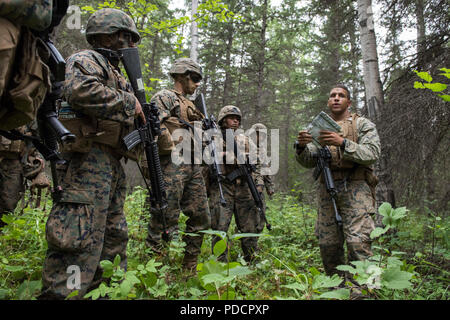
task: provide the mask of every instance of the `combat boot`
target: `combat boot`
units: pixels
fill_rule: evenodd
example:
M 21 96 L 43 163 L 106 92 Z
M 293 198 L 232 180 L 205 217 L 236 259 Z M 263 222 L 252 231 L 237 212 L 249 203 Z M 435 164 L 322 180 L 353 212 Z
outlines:
M 345 277 L 345 273 L 336 269 L 337 266 L 345 264 L 344 248 L 340 245 L 319 245 L 320 251 L 321 256 L 325 271 L 328 276 L 332 276 L 333 274 L 337 274 L 342 277 Z

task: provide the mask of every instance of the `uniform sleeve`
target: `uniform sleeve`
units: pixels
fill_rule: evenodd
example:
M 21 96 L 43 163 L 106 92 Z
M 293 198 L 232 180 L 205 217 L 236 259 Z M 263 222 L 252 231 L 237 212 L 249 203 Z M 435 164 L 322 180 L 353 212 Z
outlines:
M 151 98 L 151 102 L 154 102 L 158 108 L 159 112 L 159 118 L 161 123 L 162 123 L 172 115 L 173 111 L 178 105 L 179 108 L 179 104 L 177 101 L 176 97 L 171 91 L 167 90 L 162 90 L 158 92 Z
M 64 87 L 64 94 L 67 101 L 73 109 L 81 111 L 84 114 L 92 116 L 99 119 L 110 120 L 132 125 L 133 123 L 136 105 L 136 98 L 132 93 L 104 85 L 103 81 L 105 81 L 104 70 L 89 54 L 81 52 L 70 57 L 67 62 L 66 69 L 66 79 Z
M 264 180 L 264 184 L 267 192 L 269 193 L 272 192 L 272 193 L 275 192 L 275 186 L 273 181 L 273 177 L 269 175 L 265 175 L 264 177 L 263 175 Z
M 306 146 L 300 154 L 296 153 L 296 158 L 297 162 L 301 164 L 302 166 L 307 168 L 311 168 L 315 167 L 316 163 L 315 159 L 313 158 L 313 154 L 318 152 L 318 151 L 317 147 L 312 143 L 310 143 L 306 145 Z
M 352 161 L 358 163 L 362 165 L 370 165 L 376 162 L 379 158 L 381 149 L 380 140 L 375 126 L 370 120 L 363 118 L 358 118 L 358 143 L 346 139 L 345 150 L 344 148 L 343 159 Z
M 264 178 L 261 173 L 262 165 L 260 161 L 256 161 L 255 166 L 255 170 L 252 175 L 256 185 L 264 185 Z M 246 146 L 245 151 L 246 149 L 246 157 L 250 157 L 249 153 L 257 151 L 258 149 L 255 143 L 247 136 L 243 135 Z

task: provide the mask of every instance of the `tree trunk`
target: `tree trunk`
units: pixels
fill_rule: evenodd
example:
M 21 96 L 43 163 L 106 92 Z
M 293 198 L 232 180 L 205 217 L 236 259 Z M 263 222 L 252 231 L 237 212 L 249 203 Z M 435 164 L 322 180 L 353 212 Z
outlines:
M 267 17 L 268 1 L 264 0 L 262 6 L 263 10 L 262 17 L 262 24 L 260 34 L 260 47 L 259 56 L 257 60 L 257 96 L 255 100 L 256 101 L 254 113 L 254 117 L 256 122 L 260 122 L 261 110 L 263 109 L 264 97 L 264 77 L 265 61 L 266 37 L 267 21 Z
M 375 29 L 373 19 L 372 0 L 358 0 L 358 17 L 361 34 L 361 47 L 363 62 L 363 69 L 365 90 L 365 94 L 369 118 L 374 121 L 378 128 L 381 128 L 381 120 L 382 110 L 384 103 L 384 98 L 380 76 L 376 43 Z M 380 158 L 375 167 L 375 170 L 380 180 L 377 189 L 377 204 L 384 202 L 389 202 L 395 207 L 395 199 L 390 172 L 389 173 L 388 162 L 386 158 L 386 153 L 382 151 Z
M 417 56 L 418 66 L 422 66 L 423 68 L 424 62 L 424 57 L 426 48 L 425 39 L 425 29 L 424 6 L 424 1 L 422 0 L 416 0 L 416 5 L 415 10 L 417 22 Z
M 231 63 L 231 53 L 233 46 L 233 37 L 234 29 L 233 24 L 231 21 L 227 27 L 228 35 L 227 33 L 227 38 L 225 58 L 225 67 L 224 65 L 225 73 L 224 89 L 223 100 L 223 106 L 231 104 L 230 97 L 231 99 L 230 91 L 231 93 L 232 88 L 232 84 L 231 67 L 230 69 Z
M 197 13 L 198 4 L 198 0 L 192 0 L 192 8 L 191 15 L 192 19 L 191 28 L 191 43 L 190 58 L 197 62 L 198 59 L 198 28 L 197 23 L 195 20 L 195 16 Z

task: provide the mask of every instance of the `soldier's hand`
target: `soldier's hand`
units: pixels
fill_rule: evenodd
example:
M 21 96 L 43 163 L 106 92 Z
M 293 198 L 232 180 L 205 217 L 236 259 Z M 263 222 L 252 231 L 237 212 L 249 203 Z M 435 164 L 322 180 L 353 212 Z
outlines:
M 344 138 L 339 135 L 338 133 L 329 131 L 322 130 L 320 131 L 320 135 L 318 138 L 321 145 L 335 146 L 339 146 L 343 143 L 344 139 Z
M 136 99 L 135 115 L 135 119 L 136 118 L 140 117 L 144 124 L 145 123 L 146 123 L 145 115 L 144 113 L 141 105 L 137 98 Z
M 301 131 L 299 131 L 297 140 L 300 146 L 301 147 L 305 147 L 308 143 L 312 142 L 312 138 L 311 134 L 310 134 L 305 130 Z
M 257 189 L 260 194 L 262 194 L 264 189 L 264 185 L 257 185 Z

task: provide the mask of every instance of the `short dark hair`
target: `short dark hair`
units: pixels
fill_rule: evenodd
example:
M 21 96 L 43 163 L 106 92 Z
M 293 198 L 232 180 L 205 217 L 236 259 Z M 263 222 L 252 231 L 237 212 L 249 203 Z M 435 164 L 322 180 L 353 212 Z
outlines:
M 351 94 L 349 89 L 343 84 L 338 84 L 334 85 L 331 89 L 337 88 L 341 88 L 345 90 L 347 92 L 347 96 L 348 100 L 351 100 Z

